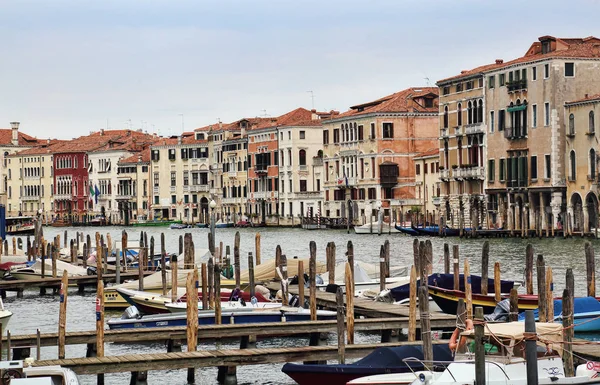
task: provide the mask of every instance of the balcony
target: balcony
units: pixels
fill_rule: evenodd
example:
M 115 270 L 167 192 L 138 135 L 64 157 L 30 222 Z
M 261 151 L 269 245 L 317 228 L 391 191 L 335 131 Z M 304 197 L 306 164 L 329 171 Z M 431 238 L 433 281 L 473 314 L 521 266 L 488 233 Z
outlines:
M 449 179 L 450 175 L 450 170 L 448 169 L 440 169 L 440 177 L 442 180 L 446 180 Z
M 226 173 L 229 178 L 237 178 L 237 171 L 230 171 Z
M 441 137 L 446 138 L 449 136 L 448 132 L 448 128 L 442 128 L 441 131 Z
M 54 196 L 54 200 L 67 200 L 71 201 L 73 199 L 73 195 L 70 193 L 66 194 L 55 194 Z
M 481 123 L 474 123 L 476 124 L 471 124 L 466 126 L 466 134 L 468 135 L 475 134 L 479 134 L 484 133 L 483 124 Z
M 454 169 L 453 176 L 457 179 L 479 179 L 484 180 L 484 168 L 479 166 L 463 167 L 465 166 Z
M 266 197 L 266 192 L 253 192 L 252 194 L 251 192 L 251 197 L 254 199 L 265 199 Z
M 432 201 L 433 205 L 438 206 L 441 204 L 441 197 L 437 196 L 433 196 L 435 197 L 432 197 Z
M 183 192 L 189 192 L 190 188 L 190 186 L 188 185 L 184 185 L 183 188 Z
M 453 128 L 456 136 L 460 136 L 463 135 L 463 127 L 461 126 L 457 126 L 453 127 Z
M 243 204 L 242 199 L 244 199 L 240 197 L 236 197 L 234 198 L 231 197 L 227 198 L 222 198 L 221 200 L 222 204 Z
M 190 185 L 189 187 L 189 191 L 192 192 L 208 192 L 209 190 L 210 189 L 208 184 L 204 184 L 206 185 Z
M 159 186 L 154 186 L 153 188 L 153 192 L 154 194 L 158 194 L 159 192 Z
M 268 164 L 256 164 L 254 168 L 256 174 L 261 175 L 266 175 L 268 172 Z
M 527 138 L 527 127 L 506 127 L 504 130 L 504 135 L 506 139 L 512 140 L 516 140 L 523 139 Z
M 306 171 L 308 170 L 307 165 L 299 165 L 299 171 Z
M 39 195 L 34 195 L 36 196 L 22 196 L 21 199 L 23 202 L 38 201 L 39 199 Z
M 295 197 L 299 199 L 323 199 L 323 193 L 320 191 L 307 191 L 303 192 L 297 192 L 295 193 Z
M 176 192 L 176 186 L 172 186 L 174 185 L 170 186 L 170 192 L 172 193 Z
M 338 188 L 348 188 L 356 186 L 358 180 L 354 177 L 338 177 L 336 181 L 337 181 L 336 184 Z
M 323 166 L 323 158 L 321 157 L 313 157 L 313 166 L 318 167 Z
M 527 80 L 523 79 L 524 80 L 516 80 L 511 82 L 507 82 L 506 85 L 508 93 L 513 92 L 527 90 Z
M 132 199 L 133 199 L 133 195 L 130 193 L 118 193 L 116 196 L 116 200 L 119 200 L 128 201 Z

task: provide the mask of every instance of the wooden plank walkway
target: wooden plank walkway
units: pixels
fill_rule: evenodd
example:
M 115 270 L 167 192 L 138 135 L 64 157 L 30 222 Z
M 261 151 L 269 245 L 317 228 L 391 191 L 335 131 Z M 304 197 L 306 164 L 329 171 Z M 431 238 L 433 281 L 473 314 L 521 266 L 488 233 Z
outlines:
M 198 340 L 209 340 L 223 338 L 237 338 L 251 335 L 259 337 L 300 335 L 318 332 L 337 332 L 337 320 L 329 321 L 308 321 L 284 323 L 280 322 L 249 324 L 201 325 L 198 329 Z M 125 329 L 117 330 L 106 330 L 104 336 L 105 342 L 122 343 L 134 343 L 171 340 L 187 340 L 186 327 Z M 371 331 L 396 330 L 408 327 L 408 320 L 401 318 L 382 318 L 378 319 L 355 319 L 355 331 Z M 67 332 L 65 340 L 66 345 L 83 344 L 96 344 L 96 330 L 91 331 Z M 16 348 L 26 346 L 36 346 L 37 337 L 34 333 L 27 335 L 11 335 L 11 347 Z M 58 346 L 58 333 L 45 333 L 40 336 L 40 346 Z M 455 320 L 451 319 L 439 324 L 439 327 L 451 328 L 455 326 Z M 7 344 L 7 338 L 3 335 L 2 342 Z M 417 323 L 417 328 L 420 328 L 420 323 Z
M 21 291 L 28 288 L 43 287 L 49 288 L 56 287 L 60 287 L 61 279 L 60 277 L 54 278 L 50 277 L 48 278 L 40 278 L 28 280 L 0 280 L 0 290 L 9 291 Z M 89 276 L 78 276 L 69 278 L 69 285 L 78 286 L 95 286 L 97 283 L 97 275 L 91 275 Z M 140 274 L 136 271 L 132 272 L 124 272 L 120 274 L 120 283 L 128 279 L 137 279 Z M 103 274 L 102 278 L 105 283 L 112 283 L 116 282 L 116 274 Z M 145 271 L 144 276 L 155 273 L 151 271 Z
M 372 318 L 406 317 L 408 320 L 409 312 L 408 306 L 403 306 L 370 300 L 357 297 L 354 300 L 354 311 L 355 315 L 361 315 Z M 333 310 L 337 309 L 335 294 L 317 290 L 316 295 L 317 305 Z M 438 324 L 445 325 L 448 320 L 456 321 L 456 316 L 446 314 L 439 312 L 432 312 L 430 316 L 432 328 L 439 327 L 445 327 Z M 275 291 L 280 289 L 279 282 L 266 285 L 270 290 Z M 291 285 L 288 290 L 292 294 L 298 295 L 298 289 L 297 285 Z M 419 320 L 419 312 L 417 312 L 417 320 Z
M 192 352 L 141 354 L 101 357 L 35 361 L 33 366 L 59 365 L 71 369 L 77 374 L 84 375 L 107 373 L 148 371 L 223 366 L 234 366 L 294 362 L 337 359 L 338 355 L 337 346 L 310 346 L 306 347 L 243 349 L 207 350 Z M 418 342 L 401 342 L 347 345 L 345 349 L 345 358 L 362 358 L 378 347 L 391 347 L 422 343 Z M 434 343 L 447 344 L 449 341 L 434 341 Z

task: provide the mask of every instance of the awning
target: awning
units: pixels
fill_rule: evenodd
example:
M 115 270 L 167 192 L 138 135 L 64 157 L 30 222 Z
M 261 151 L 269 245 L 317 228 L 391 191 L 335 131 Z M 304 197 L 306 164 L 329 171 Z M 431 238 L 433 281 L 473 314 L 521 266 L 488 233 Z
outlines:
M 524 104 L 515 106 L 511 107 L 508 107 L 507 110 L 508 112 L 521 111 L 526 109 L 527 108 L 527 104 Z

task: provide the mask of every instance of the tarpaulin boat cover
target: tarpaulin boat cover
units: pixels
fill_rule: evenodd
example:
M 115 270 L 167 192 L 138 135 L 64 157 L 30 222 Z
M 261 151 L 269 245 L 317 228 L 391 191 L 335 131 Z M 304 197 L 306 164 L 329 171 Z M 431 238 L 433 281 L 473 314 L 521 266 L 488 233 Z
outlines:
M 254 267 L 255 282 L 259 283 L 262 282 L 269 282 L 275 280 L 280 280 L 275 268 L 275 260 L 268 260 L 263 262 L 259 265 Z M 290 278 L 298 274 L 298 262 L 303 260 L 304 272 L 308 274 L 309 272 L 309 258 L 300 258 L 298 259 L 287 259 L 287 269 L 288 277 Z M 316 261 L 316 273 L 321 274 L 326 270 L 326 266 L 324 263 Z M 242 281 L 248 282 L 249 278 L 249 275 L 247 270 L 241 272 L 240 276 Z
M 578 297 L 574 299 L 574 310 L 573 314 L 587 313 L 592 312 L 600 312 L 600 302 L 596 298 L 592 297 Z M 554 299 L 554 317 L 558 318 L 562 317 L 562 300 L 558 299 Z M 519 320 L 521 321 L 525 319 L 525 313 L 523 312 L 519 314 Z M 534 309 L 534 316 L 536 320 L 538 317 L 538 309 Z
M 423 360 L 422 345 L 406 345 L 397 347 L 384 347 L 376 349 L 370 354 L 362 359 L 350 364 L 335 364 L 331 365 L 309 364 L 298 364 L 288 363 L 283 366 L 282 371 L 294 379 L 294 374 L 315 374 L 314 378 L 318 382 L 319 374 L 335 374 L 344 375 L 344 379 L 349 375 L 353 375 L 357 378 L 368 375 L 388 373 L 400 373 L 409 371 L 409 367 L 416 371 L 424 369 L 422 363 L 417 361 L 403 362 L 403 359 L 412 357 Z M 453 357 L 447 344 L 433 344 L 433 355 L 435 361 L 452 361 Z M 327 384 L 334 385 L 330 380 Z M 327 377 L 329 381 L 332 377 Z
M 443 274 L 437 273 L 429 276 L 428 279 L 428 285 L 448 289 L 453 289 L 454 285 L 454 278 L 453 274 Z M 391 289 L 392 295 L 396 301 L 400 301 L 409 297 L 410 285 L 408 284 L 397 287 Z M 472 293 L 476 294 L 481 293 L 481 277 L 476 275 L 471 275 L 471 283 Z M 514 281 L 501 280 L 501 293 L 509 293 L 514 285 Z M 459 290 L 464 292 L 464 274 L 459 274 Z M 488 288 L 494 288 L 494 280 L 490 277 L 488 280 Z M 417 282 L 417 290 L 420 286 L 420 279 Z

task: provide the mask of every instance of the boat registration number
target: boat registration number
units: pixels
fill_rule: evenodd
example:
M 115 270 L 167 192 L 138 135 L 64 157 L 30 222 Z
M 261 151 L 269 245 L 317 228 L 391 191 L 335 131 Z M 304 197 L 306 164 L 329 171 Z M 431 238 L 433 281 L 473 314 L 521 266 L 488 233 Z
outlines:
M 156 326 L 158 327 L 163 326 L 168 326 L 168 322 L 166 321 L 158 321 L 160 322 L 156 322 Z

